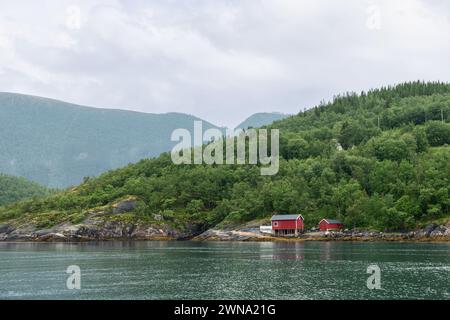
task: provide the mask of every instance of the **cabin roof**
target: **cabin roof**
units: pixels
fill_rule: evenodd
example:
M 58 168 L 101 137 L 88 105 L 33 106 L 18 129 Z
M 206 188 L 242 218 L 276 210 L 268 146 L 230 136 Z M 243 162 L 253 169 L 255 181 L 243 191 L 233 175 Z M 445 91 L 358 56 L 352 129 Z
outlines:
M 322 219 L 322 221 L 325 221 L 330 224 L 341 224 L 343 223 L 339 220 L 333 219 Z
M 273 221 L 276 220 L 278 221 L 283 220 L 297 220 L 300 216 L 302 220 L 304 220 L 302 215 L 298 214 L 287 214 L 285 215 L 276 215 L 272 216 L 271 220 Z

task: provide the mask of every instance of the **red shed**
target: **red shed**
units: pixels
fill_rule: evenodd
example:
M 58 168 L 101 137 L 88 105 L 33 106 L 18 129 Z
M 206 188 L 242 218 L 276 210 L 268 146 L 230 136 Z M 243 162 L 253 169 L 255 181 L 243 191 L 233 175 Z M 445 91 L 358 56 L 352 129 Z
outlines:
M 322 219 L 319 223 L 319 227 L 320 231 L 331 231 L 342 230 L 344 226 L 342 222 L 338 220 L 330 219 Z
M 292 234 L 296 235 L 299 231 L 303 233 L 304 227 L 304 219 L 302 215 L 275 215 L 271 218 L 272 224 L 272 229 L 276 235 L 292 235 Z

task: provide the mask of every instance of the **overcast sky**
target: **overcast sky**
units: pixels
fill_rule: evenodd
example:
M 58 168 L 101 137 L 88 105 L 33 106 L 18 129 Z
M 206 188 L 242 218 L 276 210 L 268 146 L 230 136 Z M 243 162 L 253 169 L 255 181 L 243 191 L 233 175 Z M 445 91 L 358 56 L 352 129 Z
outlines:
M 328 99 L 340 92 L 359 90 L 415 79 L 450 81 L 450 1 L 444 0 L 231 0 L 122 0 L 40 0 L 0 0 L 0 90 L 44 96 L 91 106 L 117 108 L 156 113 L 176 111 L 193 114 L 218 125 L 234 126 L 254 112 L 269 111 L 294 113 Z

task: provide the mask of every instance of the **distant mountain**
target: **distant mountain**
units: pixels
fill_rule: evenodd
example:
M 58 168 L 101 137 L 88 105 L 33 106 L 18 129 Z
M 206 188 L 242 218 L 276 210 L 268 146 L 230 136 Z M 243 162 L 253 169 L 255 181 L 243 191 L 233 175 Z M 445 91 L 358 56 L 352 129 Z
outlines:
M 0 172 L 26 178 L 48 187 L 59 188 L 77 184 L 81 182 L 85 176 L 95 176 L 110 169 L 114 169 L 145 158 L 153 157 L 170 150 L 177 142 L 171 142 L 171 132 L 177 128 L 185 128 L 193 132 L 194 121 L 200 119 L 190 115 L 178 113 L 152 114 L 110 109 L 101 109 L 81 106 L 45 98 L 9 93 L 0 93 Z M 210 123 L 203 121 L 204 130 L 217 127 Z
M 276 121 L 284 119 L 290 116 L 290 115 L 283 114 L 279 113 L 256 113 L 251 116 L 244 121 L 235 128 L 236 129 L 248 129 L 249 127 L 256 128 L 271 124 Z
M 0 206 L 18 201 L 23 199 L 35 197 L 40 197 L 45 196 L 50 194 L 49 190 L 43 187 L 38 184 L 19 177 L 15 177 L 3 174 L 0 173 Z

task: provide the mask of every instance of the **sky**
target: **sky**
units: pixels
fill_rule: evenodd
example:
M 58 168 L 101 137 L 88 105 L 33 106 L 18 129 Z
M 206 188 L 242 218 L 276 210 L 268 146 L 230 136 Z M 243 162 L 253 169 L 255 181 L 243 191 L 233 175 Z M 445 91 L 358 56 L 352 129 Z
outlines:
M 349 91 L 358 91 L 411 80 L 431 80 L 450 81 L 450 2 L 446 0 L 170 0 L 14 0 L 0 0 L 0 91 L 37 95 L 95 107 L 123 109 L 154 113 L 179 112 L 192 114 L 218 125 L 233 127 L 253 113 L 273 111 L 292 114 L 331 99 L 334 95 Z

